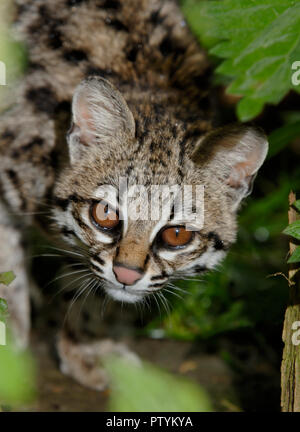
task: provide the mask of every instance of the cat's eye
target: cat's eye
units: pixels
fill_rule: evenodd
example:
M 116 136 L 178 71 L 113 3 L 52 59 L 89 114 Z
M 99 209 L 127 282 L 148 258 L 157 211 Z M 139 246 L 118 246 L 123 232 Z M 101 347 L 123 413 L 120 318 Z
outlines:
M 191 231 L 187 231 L 184 227 L 178 226 L 174 226 L 176 227 L 171 227 L 167 228 L 162 231 L 161 236 L 162 239 L 164 244 L 170 247 L 181 247 L 186 245 L 191 241 L 193 237 L 193 232 Z
M 101 202 L 94 203 L 91 208 L 91 216 L 94 223 L 99 227 L 105 230 L 111 230 L 115 228 L 119 225 L 120 220 L 117 212 L 106 202 L 100 201 Z

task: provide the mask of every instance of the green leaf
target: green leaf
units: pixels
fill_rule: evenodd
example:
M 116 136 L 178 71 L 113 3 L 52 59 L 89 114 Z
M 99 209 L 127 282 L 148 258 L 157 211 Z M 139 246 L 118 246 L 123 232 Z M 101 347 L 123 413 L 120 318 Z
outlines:
M 14 39 L 14 32 L 11 30 L 10 25 L 14 19 L 14 14 L 13 5 L 11 0 L 0 0 L 0 61 L 4 63 L 4 79 L 8 85 L 0 85 L 0 111 L 7 109 L 11 102 L 11 96 L 9 96 L 9 87 L 13 85 L 16 80 L 20 77 L 27 67 L 27 63 L 28 55 L 24 44 Z
M 0 284 L 9 285 L 15 278 L 15 276 L 13 272 L 11 271 L 8 272 L 0 273 Z
M 209 1 L 185 0 L 183 4 L 183 10 L 193 31 L 207 47 L 211 47 L 210 53 L 222 59 L 216 72 L 231 78 L 231 82 L 227 93 L 243 96 L 237 107 L 237 113 L 240 120 L 248 120 L 256 116 L 262 111 L 264 104 L 268 103 L 277 104 L 292 88 L 300 93 L 300 86 L 292 85 L 292 64 L 300 58 L 300 2 L 295 0 L 213 0 Z
M 297 220 L 289 225 L 283 232 L 283 233 L 291 236 L 299 240 L 300 240 L 300 220 Z
M 289 265 L 291 263 L 293 263 L 300 262 L 300 246 L 298 246 L 295 250 L 291 256 L 288 260 Z
M 6 321 L 6 319 L 8 315 L 8 308 L 6 300 L 0 298 L 0 321 Z
M 300 200 L 298 200 L 294 202 L 293 205 L 300 213 Z
M 268 154 L 268 158 L 272 157 L 281 151 L 287 145 L 296 138 L 300 135 L 300 121 L 285 125 L 282 127 L 273 131 L 269 137 L 270 149 Z
M 205 392 L 200 388 L 185 379 L 175 377 L 149 364 L 136 365 L 118 358 L 110 358 L 105 365 L 111 376 L 112 387 L 111 388 L 110 411 L 125 412 L 187 412 L 212 411 L 211 405 Z
M 35 369 L 30 355 L 26 352 L 17 351 L 11 344 L 4 346 L 0 346 L 0 369 L 1 373 L 0 386 L 0 404 L 18 404 L 31 401 L 35 395 Z
M 245 98 L 240 101 L 237 106 L 237 113 L 238 117 L 241 121 L 245 122 L 255 117 L 262 111 L 264 104 L 264 102 L 259 100 L 253 99 L 249 97 L 250 98 Z

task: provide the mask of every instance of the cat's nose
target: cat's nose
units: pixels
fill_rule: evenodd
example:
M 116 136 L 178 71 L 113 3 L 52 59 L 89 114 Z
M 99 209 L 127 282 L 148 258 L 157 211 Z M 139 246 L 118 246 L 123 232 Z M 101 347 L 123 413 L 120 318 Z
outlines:
M 120 264 L 115 264 L 113 267 L 113 271 L 117 280 L 121 283 L 127 285 L 132 285 L 140 279 L 141 279 L 142 275 L 143 272 L 138 269 L 126 267 Z

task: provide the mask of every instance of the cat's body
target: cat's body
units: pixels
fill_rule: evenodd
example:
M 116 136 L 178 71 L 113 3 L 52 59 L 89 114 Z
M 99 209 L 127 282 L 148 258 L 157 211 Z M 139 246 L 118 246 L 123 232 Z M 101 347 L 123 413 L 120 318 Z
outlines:
M 17 277 L 9 292 L 0 291 L 8 300 L 14 326 L 20 340 L 26 345 L 29 329 L 28 279 L 25 270 L 20 231 L 22 224 L 41 223 L 41 217 L 29 214 L 43 212 L 46 205 L 51 207 L 54 221 L 42 221 L 43 228 L 67 242 L 68 248 L 82 260 L 106 293 L 117 300 L 135 302 L 162 288 L 169 278 L 195 274 L 214 267 L 223 257 L 236 236 L 236 210 L 265 156 L 267 146 L 264 138 L 254 129 L 237 127 L 209 134 L 200 144 L 200 137 L 212 129 L 213 110 L 207 78 L 208 63 L 205 55 L 192 36 L 174 0 L 35 0 L 17 0 L 16 29 L 29 48 L 29 69 L 16 92 L 16 104 L 1 116 L 0 123 L 0 235 L 5 247 L 0 253 L 0 270 L 14 270 Z M 124 221 L 117 234 L 109 234 L 95 223 L 92 206 L 101 198 L 99 189 L 104 183 L 118 187 L 119 177 L 127 177 L 129 184 L 143 185 L 146 189 L 153 185 L 205 185 L 204 225 L 179 248 L 163 245 L 156 239 L 166 227 L 181 226 L 189 220 L 176 222 L 176 214 L 170 224 L 166 221 Z M 89 386 L 101 389 L 106 382 L 102 372 L 91 366 L 102 353 L 110 350 L 125 351 L 123 347 L 95 342 L 91 345 L 76 343 L 63 335 L 58 344 L 63 370 Z M 70 162 L 66 150 L 65 136 L 69 123 L 73 92 L 73 125 L 68 136 Z M 86 288 L 96 288 L 92 281 Z M 82 79 L 90 76 L 79 88 Z M 176 236 L 189 234 L 177 231 Z M 141 198 L 140 206 L 146 206 Z

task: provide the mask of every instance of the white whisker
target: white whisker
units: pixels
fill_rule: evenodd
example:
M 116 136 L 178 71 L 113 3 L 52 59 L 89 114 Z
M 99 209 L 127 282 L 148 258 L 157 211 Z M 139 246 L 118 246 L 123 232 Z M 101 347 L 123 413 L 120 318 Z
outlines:
M 160 322 L 162 318 L 161 314 L 161 311 L 159 303 L 156 297 L 156 295 L 158 295 L 157 291 L 156 293 L 155 291 L 153 294 L 153 297 L 152 297 L 155 301 L 158 308 L 159 313 L 160 317 Z
M 55 247 L 49 246 L 49 248 L 54 250 L 62 252 L 66 254 L 71 254 L 77 256 L 84 257 L 84 255 L 77 252 L 72 251 L 70 250 L 57 248 Z
M 64 319 L 63 326 L 63 328 L 67 320 L 73 306 L 79 297 L 83 294 L 86 289 L 86 288 L 89 283 L 90 279 L 87 280 L 82 282 L 81 287 L 78 292 L 74 295 L 72 300 L 68 308 L 66 315 Z
M 168 301 L 165 297 L 161 291 L 159 293 L 158 291 L 158 296 L 159 296 L 161 300 L 163 305 L 164 305 L 167 315 L 169 315 L 171 313 Z
M 45 288 L 47 287 L 56 281 L 72 275 L 84 272 L 88 272 L 90 270 L 86 269 L 83 269 L 79 270 L 67 273 L 59 276 L 50 281 L 45 287 Z
M 165 291 L 173 295 L 182 300 L 183 300 L 183 297 L 173 291 L 169 290 L 166 288 L 164 288 L 164 292 Z

